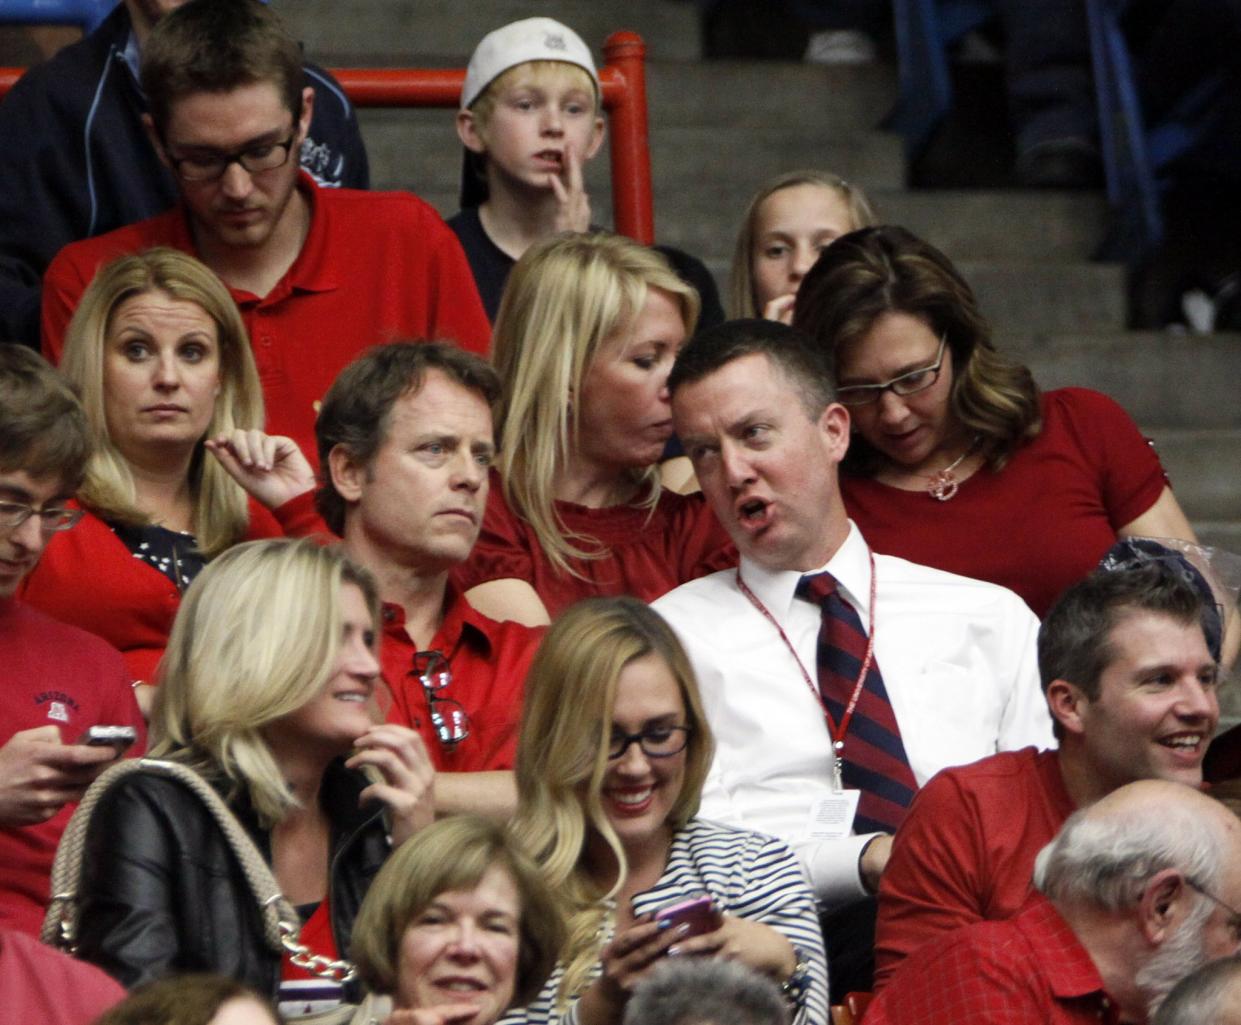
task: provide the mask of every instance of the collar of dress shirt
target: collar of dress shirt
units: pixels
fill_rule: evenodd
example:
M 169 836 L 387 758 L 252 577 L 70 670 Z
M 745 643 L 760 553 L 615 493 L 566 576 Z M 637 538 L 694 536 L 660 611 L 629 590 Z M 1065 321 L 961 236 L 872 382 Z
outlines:
M 849 521 L 849 531 L 845 540 L 826 565 L 805 571 L 770 570 L 745 557 L 740 560 L 740 574 L 745 583 L 777 620 L 787 622 L 795 597 L 795 591 L 799 580 L 805 575 L 826 570 L 835 577 L 849 603 L 856 609 L 863 623 L 868 622 L 870 585 L 869 547 L 854 522 Z

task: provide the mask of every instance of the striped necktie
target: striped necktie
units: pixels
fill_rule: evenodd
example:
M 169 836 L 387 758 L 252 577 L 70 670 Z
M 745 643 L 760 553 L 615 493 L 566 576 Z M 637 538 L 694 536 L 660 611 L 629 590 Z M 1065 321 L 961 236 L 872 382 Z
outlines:
M 854 832 L 895 832 L 917 788 L 876 659 L 872 661 L 844 740 L 842 778 L 845 787 L 861 790 Z M 821 695 L 838 729 L 851 697 L 865 658 L 867 638 L 856 610 L 839 594 L 837 580 L 827 571 L 800 578 L 795 595 L 820 606 L 822 618 L 817 647 L 818 681 Z

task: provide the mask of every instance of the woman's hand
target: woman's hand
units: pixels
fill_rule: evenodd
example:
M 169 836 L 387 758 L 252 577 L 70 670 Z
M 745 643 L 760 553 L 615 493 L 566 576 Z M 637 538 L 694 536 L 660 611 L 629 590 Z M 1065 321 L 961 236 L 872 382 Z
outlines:
M 269 435 L 261 431 L 237 429 L 205 441 L 205 446 L 233 478 L 254 498 L 269 509 L 274 509 L 317 486 L 314 471 L 296 443 L 288 437 Z
M 713 932 L 691 937 L 672 945 L 668 952 L 670 956 L 703 955 L 738 961 L 780 982 L 790 978 L 797 965 L 797 955 L 790 941 L 782 934 L 768 925 L 724 913 L 721 927 Z
M 435 814 L 434 791 L 435 770 L 421 737 L 413 729 L 390 723 L 372 727 L 355 741 L 355 752 L 345 763 L 348 768 L 363 770 L 372 782 L 360 795 L 360 802 L 379 800 L 388 806 L 391 817 L 392 844 L 398 845 L 422 828 L 433 823 Z
M 796 297 L 796 293 L 790 293 L 776 297 L 770 301 L 763 307 L 763 319 L 775 321 L 788 325 L 792 324 Z
M 601 953 L 602 975 L 584 992 L 579 1004 L 579 1018 L 584 1025 L 602 1025 L 619 1022 L 625 1005 L 633 990 L 653 965 L 663 958 L 670 947 L 685 936 L 688 925 L 665 927 L 646 916 L 618 933 Z

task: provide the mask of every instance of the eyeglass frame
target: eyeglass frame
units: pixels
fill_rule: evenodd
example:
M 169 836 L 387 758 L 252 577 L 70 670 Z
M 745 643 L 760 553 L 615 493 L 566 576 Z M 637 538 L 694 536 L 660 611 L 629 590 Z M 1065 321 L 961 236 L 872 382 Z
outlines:
M 469 717 L 465 708 L 455 699 L 438 697 L 437 692 L 442 691 L 451 685 L 453 679 L 449 660 L 441 650 L 415 651 L 411 661 L 412 672 L 418 679 L 426 698 L 430 720 L 438 742 L 446 751 L 451 751 L 470 736 L 471 729 Z M 438 709 L 436 705 L 445 705 L 455 709 L 459 716 L 453 716 L 451 724 Z M 426 659 L 426 668 L 419 668 L 419 659 Z M 432 677 L 438 677 L 438 682 L 433 682 Z M 437 667 L 442 663 L 443 669 Z
M 66 506 L 57 506 L 36 508 L 28 503 L 0 501 L 0 530 L 9 531 L 18 529 L 33 516 L 38 516 L 40 520 L 40 529 L 46 536 L 70 529 L 78 523 L 86 513 L 84 509 L 72 509 Z M 48 516 L 53 514 L 59 522 L 49 525 Z M 16 517 L 10 522 L 6 519 L 10 515 Z M 12 513 L 6 513 L 6 510 L 16 510 Z
M 653 727 L 636 733 L 619 735 L 609 739 L 608 752 L 608 761 L 615 761 L 624 757 L 632 744 L 638 743 L 640 749 L 646 757 L 658 759 L 672 757 L 686 749 L 693 731 L 693 726 L 669 726 Z M 642 742 L 650 735 L 663 732 L 681 734 L 683 738 L 682 746 L 673 751 L 655 753 L 648 750 Z M 612 747 L 618 740 L 622 744 L 616 753 L 612 753 Z
M 223 161 L 219 171 L 211 175 L 200 177 L 187 176 L 182 169 L 182 164 L 197 159 L 193 157 L 174 157 L 170 150 L 167 142 L 163 139 L 164 149 L 174 173 L 183 181 L 201 183 L 218 181 L 225 175 L 232 164 L 236 163 L 252 176 L 285 166 L 288 162 L 299 127 L 295 124 L 290 134 L 284 141 L 272 143 L 258 143 L 252 142 L 241 148 L 230 152 L 210 151 L 216 154 L 215 158 Z M 259 168 L 252 168 L 245 162 L 254 151 L 267 148 L 276 149 L 284 148 L 285 154 L 279 163 Z
M 907 371 L 883 383 L 855 385 L 848 385 L 836 388 L 836 401 L 847 407 L 855 407 L 875 404 L 880 400 L 884 392 L 890 390 L 893 394 L 902 397 L 918 394 L 932 387 L 938 380 L 942 367 L 947 340 L 946 332 L 941 336 L 935 362 L 926 366 Z M 932 375 L 926 384 L 908 391 L 901 391 L 898 387 L 901 381 L 928 372 Z M 859 401 L 851 401 L 842 395 L 847 392 L 871 396 Z
M 1191 888 L 1226 911 L 1230 916 L 1228 927 L 1237 937 L 1241 939 L 1241 911 L 1237 910 L 1214 894 L 1197 880 L 1190 876 L 1185 876 L 1186 884 Z

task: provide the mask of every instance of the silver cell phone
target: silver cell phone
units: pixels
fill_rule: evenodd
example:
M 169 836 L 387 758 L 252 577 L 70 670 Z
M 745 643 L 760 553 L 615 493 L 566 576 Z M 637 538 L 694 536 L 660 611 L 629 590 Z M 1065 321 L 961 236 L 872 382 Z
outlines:
M 110 746 L 116 749 L 118 754 L 122 753 L 135 743 L 137 738 L 136 730 L 133 726 L 113 725 L 96 725 L 88 728 L 77 740 L 78 744 L 90 746 Z

